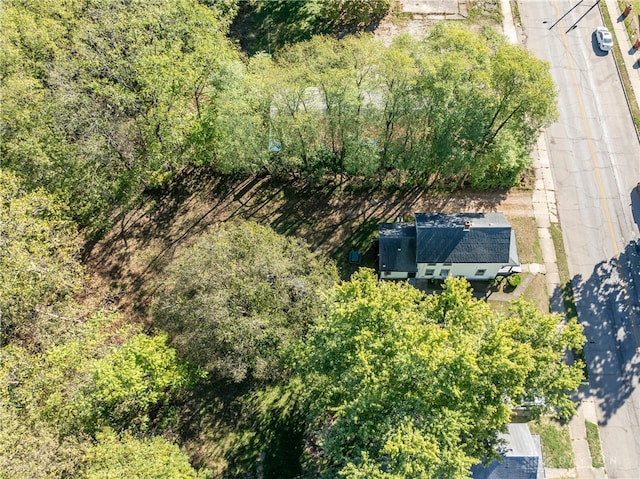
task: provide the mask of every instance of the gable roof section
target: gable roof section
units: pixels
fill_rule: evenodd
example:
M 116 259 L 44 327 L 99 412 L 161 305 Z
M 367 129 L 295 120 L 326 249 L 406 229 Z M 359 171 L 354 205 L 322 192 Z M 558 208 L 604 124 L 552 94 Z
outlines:
M 518 264 L 515 245 L 515 237 L 509 224 L 502 213 L 468 213 L 446 214 L 432 214 L 416 213 L 416 232 L 417 252 L 416 259 L 418 263 L 485 263 Z M 470 228 L 465 231 L 465 222 L 471 222 Z
M 379 225 L 379 254 L 380 262 L 379 267 L 380 271 L 417 272 L 416 255 L 416 229 L 414 224 L 397 222 L 399 223 L 383 223 Z
M 508 424 L 508 433 L 500 434 L 499 438 L 503 440 L 504 447 L 500 450 L 502 457 L 502 461 L 494 461 L 485 466 L 478 464 L 471 467 L 472 479 L 544 479 L 544 470 L 540 440 L 539 436 L 531 434 L 527 424 Z

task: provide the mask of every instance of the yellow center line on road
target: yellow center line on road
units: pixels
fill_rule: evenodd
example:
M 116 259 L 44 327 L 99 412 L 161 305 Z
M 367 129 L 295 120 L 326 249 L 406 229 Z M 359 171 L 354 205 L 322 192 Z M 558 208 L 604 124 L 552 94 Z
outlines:
M 620 252 L 617 243 L 612 220 L 597 160 L 595 148 L 587 118 L 586 112 L 580 91 L 579 84 L 576 77 L 574 64 L 572 60 L 571 54 L 566 35 L 563 25 L 558 25 L 562 42 L 564 47 L 575 94 L 577 99 L 581 118 L 585 132 L 586 139 L 594 171 L 599 194 L 599 198 L 602 205 L 615 258 L 619 258 Z M 619 260 L 617 268 L 627 305 L 637 350 L 640 350 L 640 335 L 634 317 L 633 308 L 629 301 L 630 297 L 628 293 L 627 285 L 623 278 Z M 556 11 L 556 14 L 559 18 L 561 14 L 556 0 L 552 0 Z

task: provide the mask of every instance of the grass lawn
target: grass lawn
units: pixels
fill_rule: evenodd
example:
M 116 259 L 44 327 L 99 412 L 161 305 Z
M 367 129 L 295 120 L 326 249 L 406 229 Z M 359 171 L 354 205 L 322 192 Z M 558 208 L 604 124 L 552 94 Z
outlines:
M 538 263 L 543 263 L 542 253 L 538 235 L 538 229 L 534 218 L 530 216 L 514 216 L 507 219 L 515 231 L 520 262 L 523 264 Z M 544 275 L 538 274 L 529 280 L 530 273 L 523 273 L 521 287 L 525 289 L 520 292 L 520 297 L 535 304 L 542 312 L 549 312 L 549 296 Z M 494 310 L 504 312 L 509 306 L 508 302 L 498 301 L 488 301 Z
M 564 283 L 570 281 L 570 275 L 568 267 L 568 263 L 563 241 L 562 231 L 558 223 L 552 223 L 550 229 L 555 248 L 559 273 L 561 282 Z
M 529 423 L 529 427 L 532 433 L 540 435 L 542 443 L 544 466 L 550 468 L 573 469 L 575 464 L 571 441 L 567 425 L 562 425 L 557 422 L 545 417 Z
M 553 223 L 550 229 L 555 248 L 561 285 L 561 291 L 565 312 L 566 320 L 574 319 L 579 322 L 576 305 L 575 306 L 574 295 L 568 265 L 567 256 L 564 247 L 562 232 L 558 224 Z M 576 359 L 582 360 L 585 365 L 583 372 L 585 379 L 588 379 L 588 369 L 586 366 L 586 359 L 584 355 L 584 349 L 573 352 Z
M 519 297 L 533 303 L 543 312 L 549 312 L 549 299 L 547 291 L 546 280 L 544 275 L 539 274 L 533 275 L 530 273 L 521 273 L 523 280 L 519 288 L 524 288 Z M 502 313 L 506 313 L 510 306 L 510 301 L 495 300 L 489 295 L 488 303 L 493 310 Z
M 541 312 L 548 312 L 550 305 L 549 296 L 547 289 L 546 279 L 544 275 L 540 274 L 536 274 L 523 292 L 521 296 L 524 299 L 535 304 Z
M 600 468 L 604 467 L 604 464 L 600 442 L 598 426 L 590 421 L 585 421 L 586 430 L 587 434 L 587 440 L 592 460 L 592 466 L 595 468 Z
M 520 263 L 524 264 L 531 263 L 543 263 L 542 253 L 539 241 L 537 226 L 533 217 L 509 217 L 508 221 L 513 228 L 516 234 L 516 238 Z

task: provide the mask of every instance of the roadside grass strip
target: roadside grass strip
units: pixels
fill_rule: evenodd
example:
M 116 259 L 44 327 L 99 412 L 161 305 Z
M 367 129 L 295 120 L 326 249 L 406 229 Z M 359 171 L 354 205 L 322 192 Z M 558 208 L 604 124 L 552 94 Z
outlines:
M 598 427 L 597 425 L 589 421 L 585 421 L 586 430 L 587 436 L 587 440 L 592 460 L 592 466 L 595 468 L 604 468 L 604 462 L 602 453 Z

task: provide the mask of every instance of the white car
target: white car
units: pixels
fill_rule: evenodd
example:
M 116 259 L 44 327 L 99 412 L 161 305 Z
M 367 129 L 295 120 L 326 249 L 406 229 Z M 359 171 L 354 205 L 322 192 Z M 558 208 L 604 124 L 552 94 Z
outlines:
M 612 48 L 613 44 L 613 40 L 612 36 L 610 32 L 606 27 L 602 26 L 603 27 L 597 27 L 595 31 L 596 37 L 600 50 L 607 52 Z

